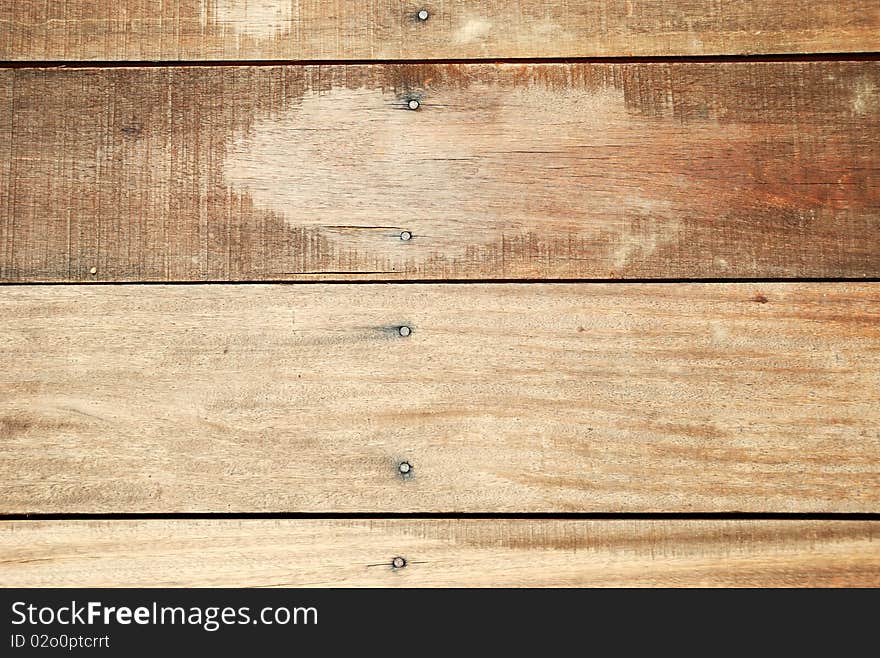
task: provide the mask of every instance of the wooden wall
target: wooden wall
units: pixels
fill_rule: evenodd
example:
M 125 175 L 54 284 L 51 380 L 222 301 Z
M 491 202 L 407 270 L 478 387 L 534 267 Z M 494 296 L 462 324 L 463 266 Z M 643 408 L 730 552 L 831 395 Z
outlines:
M 880 0 L 712 2 L 677 0 L 364 1 L 122 0 L 117 2 L 0 0 L 0 381 L 0 585 L 23 586 L 634 586 L 880 586 L 880 47 Z

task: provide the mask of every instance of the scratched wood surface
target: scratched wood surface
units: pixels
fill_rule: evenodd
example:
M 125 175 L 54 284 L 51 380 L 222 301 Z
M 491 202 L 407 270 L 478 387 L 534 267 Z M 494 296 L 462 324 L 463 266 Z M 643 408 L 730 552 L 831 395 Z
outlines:
M 0 513 L 215 512 L 878 512 L 880 500 L 880 284 L 605 284 L 272 285 L 8 287 L 0 298 L 0 415 Z M 398 470 L 404 461 L 413 467 L 405 477 Z
M 880 586 L 880 522 L 814 521 L 598 520 L 196 520 L 0 522 L 0 582 L 7 586 L 32 587 L 127 586 L 138 587 L 173 586 L 435 587 L 707 586 Z M 404 568 L 391 568 L 395 556 L 408 560 Z
M 86 69 L 25 69 L 0 71 L 0 146 L 10 153 L 0 179 L 0 281 L 199 281 L 305 279 L 877 277 L 880 269 L 880 62 L 762 63 L 321 66 Z
M 0 60 L 313 60 L 637 56 L 730 55 L 765 53 L 814 53 L 874 51 L 880 49 L 880 3 L 876 0 L 835 0 L 829 4 L 800 0 L 713 1 L 699 0 L 461 0 L 347 0 L 338 3 L 321 0 L 122 0 L 113 3 L 94 0 L 0 0 Z M 419 20 L 419 11 L 428 11 L 426 20 Z

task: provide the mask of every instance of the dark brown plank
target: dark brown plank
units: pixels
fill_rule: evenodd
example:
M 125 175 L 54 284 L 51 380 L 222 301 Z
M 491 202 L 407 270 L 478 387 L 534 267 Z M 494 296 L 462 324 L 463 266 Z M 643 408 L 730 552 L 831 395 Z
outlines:
M 767 53 L 855 52 L 880 50 L 880 4 L 875 0 L 835 0 L 829 4 L 800 0 L 549 0 L 406 0 L 346 0 L 334 3 L 323 0 L 123 0 L 112 2 L 101 0 L 0 0 L 0 59 L 23 60 L 291 60 L 394 59 L 716 55 Z M 421 10 L 429 12 L 424 22 L 417 17 Z
M 470 284 L 417 285 L 345 284 L 162 286 L 6 286 L 0 308 L 0 513 L 386 512 L 766 512 L 827 513 L 880 511 L 880 284 Z M 404 339 L 397 329 L 405 324 L 413 333 Z
M 12 153 L 0 190 L 6 211 L 0 221 L 0 279 L 7 281 L 167 281 L 299 279 L 793 277 L 875 277 L 880 271 L 880 63 L 836 63 L 484 65 L 7 70 L 0 72 L 2 94 L 13 97 L 0 121 L 0 140 Z M 416 112 L 405 108 L 415 97 L 422 103 Z

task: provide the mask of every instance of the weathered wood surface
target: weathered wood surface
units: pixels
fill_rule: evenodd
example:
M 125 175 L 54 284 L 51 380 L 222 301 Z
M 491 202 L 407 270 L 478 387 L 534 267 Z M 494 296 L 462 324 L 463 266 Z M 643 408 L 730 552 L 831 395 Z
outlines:
M 177 0 L 121 0 L 115 3 L 96 0 L 0 0 L 0 60 L 315 60 L 720 55 L 768 53 L 866 52 L 880 50 L 880 3 L 876 0 L 837 0 L 827 3 L 793 0 L 706 1 L 692 0 L 431 0 L 424 2 L 392 0 Z M 427 20 L 418 20 L 420 10 L 429 11 Z
M 878 512 L 880 503 L 880 284 L 606 284 L 80 286 L 6 287 L 0 297 L 0 513 L 261 512 Z M 403 461 L 413 466 L 406 478 L 397 469 Z M 413 328 L 407 339 L 398 334 L 403 325 Z
M 562 586 L 880 586 L 880 523 L 871 521 L 541 520 L 473 520 L 232 520 L 56 521 L 0 522 L 0 581 L 4 586 L 35 587 L 129 586 L 136 587 L 177 586 L 433 587 Z M 406 567 L 395 569 L 390 564 L 396 556 L 407 559 Z
M 304 279 L 877 277 L 880 263 L 880 62 L 826 63 L 313 66 L 0 71 L 0 147 L 10 152 L 0 178 L 0 281 L 275 280 Z M 422 102 L 416 112 L 405 108 L 414 97 Z

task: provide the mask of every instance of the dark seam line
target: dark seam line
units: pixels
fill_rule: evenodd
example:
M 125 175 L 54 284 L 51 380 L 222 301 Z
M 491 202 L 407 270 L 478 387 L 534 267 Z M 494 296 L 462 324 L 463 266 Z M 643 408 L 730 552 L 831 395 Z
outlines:
M 880 521 L 880 513 L 760 513 L 742 512 L 678 513 L 661 512 L 653 513 L 504 513 L 408 512 L 307 513 L 259 512 L 255 513 L 220 512 L 216 513 L 114 513 L 100 514 L 76 513 L 54 514 L 0 514 L 0 521 L 56 521 L 79 520 L 85 521 L 120 520 L 233 520 L 264 519 L 273 520 L 385 520 L 404 519 L 441 520 L 495 519 L 526 520 L 692 520 L 760 520 L 867 521 Z
M 847 53 L 841 52 L 799 54 L 745 54 L 723 55 L 678 55 L 615 57 L 519 57 L 497 58 L 419 58 L 397 59 L 332 59 L 296 60 L 280 59 L 258 60 L 156 60 L 152 61 L 120 60 L 107 61 L 69 60 L 0 61 L 0 69 L 43 68 L 143 68 L 170 67 L 240 67 L 295 66 L 311 65 L 318 66 L 410 65 L 475 64 L 633 64 L 706 63 L 791 62 L 819 62 L 880 61 L 880 51 Z
M 796 278 L 617 278 L 613 279 L 595 278 L 580 278 L 476 279 L 318 279 L 215 280 L 169 281 L 53 281 L 0 282 L 0 287 L 18 287 L 39 286 L 43 287 L 72 286 L 100 287 L 105 286 L 218 286 L 297 285 L 412 285 L 521 284 L 527 285 L 538 284 L 727 284 L 791 284 L 836 283 L 871 284 L 880 283 L 880 277 L 853 278 L 849 277 L 819 277 L 815 278 L 800 277 Z M 365 276 L 360 273 L 352 273 L 353 276 Z

